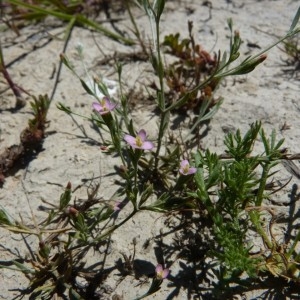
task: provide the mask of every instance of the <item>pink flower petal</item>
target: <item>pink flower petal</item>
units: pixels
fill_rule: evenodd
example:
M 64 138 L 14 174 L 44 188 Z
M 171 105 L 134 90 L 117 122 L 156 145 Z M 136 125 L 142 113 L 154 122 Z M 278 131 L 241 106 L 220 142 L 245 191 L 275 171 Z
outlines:
M 121 209 L 119 205 L 122 203 L 118 201 L 116 201 L 113 208 L 114 211 L 120 211 Z
M 141 129 L 138 133 L 138 134 L 143 142 L 146 140 L 146 135 L 147 137 L 146 132 L 144 129 Z
M 152 142 L 148 141 L 146 141 L 146 131 L 142 129 L 143 130 L 140 130 L 136 137 L 131 136 L 126 134 L 124 137 L 124 139 L 131 147 L 135 149 L 150 150 L 154 147 L 154 144 Z
M 180 166 L 182 169 L 185 168 L 188 164 L 189 166 L 189 164 L 188 160 L 183 160 L 184 161 L 181 161 Z
M 165 268 L 167 269 L 163 269 L 163 266 L 160 264 L 158 264 L 155 269 L 156 275 L 157 278 L 160 279 L 164 279 L 168 276 L 170 272 L 169 269 Z
M 182 162 L 181 160 L 179 172 L 183 175 L 186 176 L 186 175 L 190 175 L 196 173 L 197 169 L 198 168 L 192 167 L 190 167 L 189 164 L 188 160 L 183 160 Z
M 144 144 L 139 148 L 146 150 L 151 150 L 154 146 L 154 144 L 153 143 L 149 141 L 146 141 L 142 143 Z
M 124 139 L 128 144 L 132 146 L 135 145 L 136 141 L 136 138 L 130 135 L 126 135 L 125 134 Z
M 155 269 L 156 274 L 157 273 L 161 273 L 163 270 L 163 268 L 161 264 L 158 264 Z
M 104 110 L 103 109 L 102 105 L 98 104 L 100 103 L 94 102 L 92 105 L 95 110 L 99 112 L 100 111 Z
M 113 103 L 106 97 L 105 96 L 104 100 L 106 108 L 110 111 L 114 109 L 114 108 L 118 105 Z
M 162 279 L 168 278 L 167 277 L 169 274 L 170 273 L 169 269 L 164 269 L 162 273 Z
M 118 105 L 113 103 L 106 97 L 104 97 L 101 102 L 102 103 L 94 102 L 92 105 L 95 111 L 96 110 L 99 114 L 104 115 L 109 113 Z
M 187 175 L 194 174 L 197 172 L 197 168 L 193 167 L 190 167 L 188 173 L 186 174 L 189 174 Z

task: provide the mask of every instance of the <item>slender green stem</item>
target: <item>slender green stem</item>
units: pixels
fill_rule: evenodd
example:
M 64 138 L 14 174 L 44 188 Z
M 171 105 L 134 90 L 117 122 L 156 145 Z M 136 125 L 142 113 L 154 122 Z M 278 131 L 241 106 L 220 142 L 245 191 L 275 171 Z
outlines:
M 92 121 L 96 121 L 98 120 L 92 117 L 87 117 L 83 115 L 76 113 L 72 111 L 67 107 L 63 105 L 63 104 L 59 102 L 57 105 L 57 107 L 58 109 L 63 111 L 69 115 L 79 116 L 80 117 L 87 120 Z
M 246 60 L 237 66 L 230 69 L 226 71 L 222 72 L 221 71 L 225 69 L 228 65 L 229 64 L 225 64 L 222 68 L 218 70 L 218 74 L 216 74 L 215 78 L 222 78 L 227 76 L 230 75 L 236 71 L 240 69 L 241 65 L 250 64 L 254 62 L 260 58 L 260 57 L 271 49 L 285 40 L 295 35 L 299 32 L 300 32 L 300 28 L 295 28 L 297 29 L 288 32 L 285 36 L 281 38 L 277 41 L 266 48 L 255 55 Z
M 139 210 L 134 209 L 126 218 L 119 223 L 110 227 L 106 232 L 100 235 L 94 239 L 94 241 L 88 244 L 88 247 L 90 247 L 97 244 L 101 241 L 103 240 L 110 235 L 116 230 L 132 218 L 138 211 Z M 77 245 L 73 247 L 68 250 L 71 251 L 82 247 L 82 245 Z
M 264 194 L 265 188 L 266 190 L 266 185 L 268 177 L 269 172 L 271 167 L 271 164 L 267 162 L 264 164 L 263 165 L 263 171 L 261 177 L 260 183 L 257 194 L 255 204 L 257 206 L 261 206 L 263 200 Z
M 76 18 L 74 17 L 70 19 L 69 23 L 65 32 L 65 41 L 62 54 L 63 53 L 65 53 L 68 45 L 71 38 L 72 33 L 75 25 Z M 54 97 L 60 78 L 62 68 L 63 64 L 62 60 L 60 60 L 59 63 L 58 71 L 57 72 L 54 85 L 52 91 L 51 95 L 49 99 L 52 101 Z
M 299 230 L 294 240 L 293 239 L 293 243 L 289 249 L 286 255 L 286 257 L 288 260 L 293 253 L 294 252 L 297 245 L 300 239 L 300 232 Z M 300 253 L 298 253 L 295 258 L 295 261 L 298 261 L 300 258 Z
M 260 220 L 260 218 L 257 211 L 251 211 L 249 212 L 250 220 L 251 220 L 253 225 L 255 226 L 256 230 L 261 236 L 263 240 L 270 250 L 271 248 L 272 250 L 273 245 L 269 238 L 267 234 L 261 225 Z
M 113 227 L 109 229 L 103 234 L 102 234 L 97 238 L 95 238 L 99 241 L 103 240 L 104 238 L 108 236 L 114 231 L 120 227 L 132 218 L 138 211 L 135 208 L 126 218 L 119 223 L 113 226 L 111 226 Z
M 164 125 L 166 117 L 166 113 L 164 112 L 162 112 L 161 116 L 161 120 L 159 129 L 159 133 L 158 138 L 156 151 L 155 156 L 155 169 L 159 168 L 158 167 L 159 158 L 159 154 L 162 143 L 164 132 Z
M 190 90 L 186 92 L 186 94 L 177 101 L 171 105 L 166 108 L 165 108 L 164 112 L 166 113 L 184 104 L 188 101 L 191 94 L 203 88 L 215 77 L 217 73 L 215 73 L 210 76 L 204 81 L 195 87 Z
M 138 186 L 137 186 L 138 170 L 138 158 L 137 161 L 134 161 L 134 184 L 133 193 L 134 199 L 132 199 L 133 201 L 132 200 L 134 207 L 134 209 L 137 209 L 138 205 L 137 204 Z
M 168 126 L 168 111 L 165 110 L 166 106 L 165 100 L 164 83 L 164 69 L 162 60 L 161 56 L 160 43 L 160 37 L 159 30 L 160 32 L 159 20 L 156 16 L 155 18 L 155 22 L 156 28 L 155 35 L 156 33 L 156 54 L 158 70 L 160 89 L 157 96 L 159 97 L 158 101 L 160 110 L 161 110 L 161 115 L 159 129 L 157 146 L 155 156 L 155 169 L 157 169 L 159 160 L 159 155 L 165 130 Z
M 134 208 L 134 209 L 138 210 L 138 205 L 137 200 L 139 191 L 138 184 L 138 168 L 139 164 L 138 163 L 140 158 L 141 158 L 143 151 L 144 150 L 136 149 L 135 149 L 133 165 L 134 169 L 134 178 L 133 195 L 134 199 L 131 199 L 132 204 L 133 202 Z M 132 196 L 129 195 L 130 199 Z M 129 183 L 130 185 L 130 182 Z
M 160 108 L 163 112 L 165 109 L 165 102 L 164 83 L 164 69 L 162 60 L 161 56 L 160 41 L 160 37 L 159 28 L 160 28 L 159 24 L 159 20 L 156 20 L 156 46 L 158 65 L 159 78 L 160 86 L 160 100 L 159 98 L 160 104 Z
M 2 49 L 1 40 L 0 41 L 0 72 L 3 72 L 4 66 L 4 62 Z
M 133 25 L 134 29 L 134 33 L 138 40 L 140 45 L 142 48 L 143 53 L 147 54 L 148 56 L 148 52 L 145 46 L 144 42 L 142 38 L 139 30 L 134 17 L 131 10 L 129 2 L 129 0 L 125 0 L 125 4 L 128 12 L 129 14 L 130 20 Z
M 118 149 L 118 153 L 121 159 L 123 166 L 126 166 L 126 161 L 121 148 L 121 144 L 120 146 L 120 149 Z

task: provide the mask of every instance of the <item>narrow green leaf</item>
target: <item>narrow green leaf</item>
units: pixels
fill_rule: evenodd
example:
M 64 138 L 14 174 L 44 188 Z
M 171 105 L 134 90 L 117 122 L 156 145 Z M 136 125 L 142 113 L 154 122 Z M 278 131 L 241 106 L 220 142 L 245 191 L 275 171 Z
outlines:
M 270 147 L 268 139 L 266 137 L 265 133 L 263 129 L 261 129 L 260 134 L 262 141 L 264 145 L 266 155 L 268 156 L 270 153 Z
M 65 106 L 65 105 L 60 102 L 55 106 L 58 108 L 58 109 L 63 111 L 67 113 L 67 114 L 71 114 L 72 112 L 70 108 Z
M 110 31 L 98 23 L 91 20 L 82 15 L 78 14 L 77 16 L 76 14 L 76 21 L 75 23 L 86 26 L 91 27 L 96 30 L 102 33 L 108 37 L 115 40 L 119 42 L 121 42 L 127 45 L 132 45 L 135 43 L 131 40 L 123 37 Z M 65 21 L 69 21 L 74 18 L 74 15 L 59 11 L 48 9 L 46 9 L 40 6 L 27 3 L 25 1 L 13 0 L 8 0 L 8 2 L 18 6 L 24 7 L 26 8 L 45 15 L 46 16 L 50 15 Z
M 83 298 L 72 288 L 70 288 L 69 291 L 69 299 L 72 300 L 83 300 Z
M 31 274 L 35 273 L 34 271 L 25 266 L 25 265 L 14 260 L 15 261 L 12 261 L 15 266 L 23 273 L 27 274 L 31 273 Z
M 95 92 L 90 89 L 90 88 L 84 80 L 80 79 L 81 84 L 87 93 L 93 96 L 95 96 Z M 93 84 L 95 84 L 94 81 Z
M 65 190 L 65 192 L 61 195 L 60 200 L 60 210 L 62 210 L 68 205 L 71 200 L 71 189 L 68 183 L 68 185 Z
M 227 21 L 227 23 L 231 32 L 232 32 L 233 24 L 233 22 L 231 18 L 230 17 Z
M 11 222 L 10 219 L 5 211 L 1 209 L 0 212 L 0 225 L 8 225 L 12 226 L 15 224 Z
M 165 0 L 157 0 L 156 7 L 157 15 L 157 19 L 159 20 L 163 12 L 165 4 Z
M 297 24 L 298 24 L 300 16 L 300 7 L 299 7 L 295 16 L 292 22 L 291 26 L 289 30 L 290 32 L 293 31 Z

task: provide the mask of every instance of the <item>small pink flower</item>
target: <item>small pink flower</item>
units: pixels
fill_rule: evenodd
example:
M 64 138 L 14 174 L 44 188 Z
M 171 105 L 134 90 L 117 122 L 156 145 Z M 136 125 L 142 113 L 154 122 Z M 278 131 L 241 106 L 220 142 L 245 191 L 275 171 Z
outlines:
M 188 175 L 196 173 L 197 169 L 198 168 L 192 167 L 190 167 L 188 160 L 183 160 L 182 162 L 181 160 L 179 172 L 183 175 Z
M 158 264 L 156 267 L 155 271 L 156 273 L 156 278 L 162 280 L 166 278 L 168 277 L 166 276 L 168 276 L 170 272 L 169 269 L 166 268 L 165 270 L 161 264 Z
M 107 97 L 104 97 L 100 103 L 98 102 L 94 102 L 92 105 L 95 111 L 99 113 L 100 115 L 104 115 L 110 113 L 114 108 L 115 110 L 116 104 L 112 103 Z
M 146 140 L 147 134 L 146 136 L 146 131 L 143 129 L 141 129 L 138 133 L 136 137 L 134 137 L 130 135 L 126 135 L 125 134 L 124 139 L 132 148 L 136 149 L 151 150 L 154 146 L 152 142 Z
M 121 210 L 120 206 L 121 202 L 117 201 L 114 203 L 113 210 L 116 211 L 120 211 Z

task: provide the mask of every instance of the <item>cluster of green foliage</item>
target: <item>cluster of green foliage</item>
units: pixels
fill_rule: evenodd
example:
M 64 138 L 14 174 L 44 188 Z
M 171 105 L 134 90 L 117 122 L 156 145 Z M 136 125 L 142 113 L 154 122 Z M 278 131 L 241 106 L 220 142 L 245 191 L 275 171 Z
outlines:
M 93 114 L 87 118 L 110 137 L 102 143 L 108 155 L 117 155 L 123 167 L 119 169 L 120 185 L 117 196 L 132 205 L 130 213 L 122 219 L 118 219 L 119 207 L 96 197 L 99 185 L 88 190 L 88 198 L 79 204 L 72 200 L 72 188 L 69 182 L 57 206 L 47 204 L 47 218 L 38 224 L 32 212 L 33 224 L 27 225 L 10 217 L 4 209 L 0 209 L 0 226 L 16 234 L 35 236 L 37 249 L 30 249 L 31 257 L 27 259 L 22 258 L 14 260 L 2 267 L 21 271 L 29 280 L 29 285 L 22 293 L 30 295 L 30 299 L 50 299 L 55 296 L 77 299 L 95 299 L 99 294 L 98 285 L 108 272 L 98 266 L 88 267 L 81 260 L 90 250 L 108 244 L 110 235 L 138 213 L 149 211 L 163 213 L 189 211 L 194 215 L 201 216 L 211 225 L 209 247 L 205 257 L 211 257 L 213 262 L 209 267 L 219 281 L 215 291 L 227 291 L 233 282 L 238 283 L 243 274 L 251 278 L 268 273 L 299 283 L 300 253 L 296 251 L 300 233 L 286 244 L 281 244 L 273 237 L 272 228 L 276 216 L 265 204 L 271 194 L 278 192 L 272 184 L 273 169 L 281 160 L 290 158 L 281 148 L 283 140 L 277 141 L 274 131 L 268 139 L 259 122 L 254 123 L 243 137 L 240 131 L 226 135 L 224 143 L 227 151 L 225 155 L 185 147 L 193 135 L 193 130 L 216 114 L 222 102 L 213 100 L 213 91 L 224 77 L 251 73 L 266 57 L 265 52 L 281 42 L 299 33 L 300 29 L 297 25 L 300 15 L 298 11 L 287 34 L 265 50 L 238 63 L 239 51 L 242 40 L 238 32 L 233 30 L 232 20 L 227 21 L 231 33 L 229 53 L 217 54 L 213 57 L 196 44 L 192 36 L 192 24 L 189 22 L 189 38 L 180 41 L 178 34 L 167 36 L 161 46 L 160 37 L 160 19 L 164 11 L 165 1 L 138 0 L 137 4 L 147 15 L 151 24 L 154 49 L 149 52 L 149 59 L 158 82 L 155 99 L 159 123 L 158 134 L 154 145 L 146 139 L 146 132 L 137 126 L 130 113 L 129 99 L 122 90 L 122 65 L 117 64 L 120 88 L 120 105 L 114 105 L 117 101 L 111 96 L 105 84 L 97 79 L 93 79 L 94 90 L 76 73 L 70 60 L 66 54 L 61 54 L 61 61 L 79 80 L 86 92 L 95 98 Z M 188 112 L 195 108 L 198 115 L 190 131 L 181 139 L 165 138 L 170 131 L 170 114 L 176 114 L 180 108 Z M 159 268 L 146 293 L 136 298 L 141 299 L 158 291 L 167 272 Z M 28 4 L 10 0 L 9 2 L 43 14 L 62 17 L 58 11 L 39 5 Z M 252 254 L 253 245 L 248 237 L 253 231 L 263 240 L 265 247 L 260 253 Z M 68 10 L 70 16 L 63 19 L 100 28 L 87 19 Z M 173 65 L 165 66 L 162 57 L 163 47 L 178 59 Z M 69 114 L 81 114 L 59 102 L 58 108 Z M 259 154 L 252 155 L 259 138 L 262 142 L 264 150 Z M 41 115 L 37 101 L 34 106 L 34 113 L 45 121 L 45 115 Z M 172 102 L 166 90 L 166 83 L 177 97 Z M 122 42 L 129 42 L 101 29 L 103 33 Z M 200 223 L 195 222 L 194 227 L 200 233 L 203 229 Z M 84 278 L 87 283 L 83 286 L 79 284 L 79 278 Z M 133 21 L 137 39 L 141 36 Z M 36 126 L 37 117 L 30 123 L 32 127 Z M 101 99 L 95 89 L 105 95 Z M 212 65 L 207 69 L 208 61 Z

